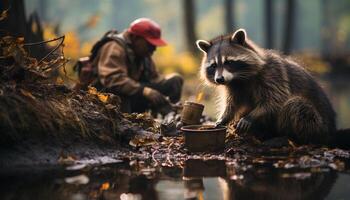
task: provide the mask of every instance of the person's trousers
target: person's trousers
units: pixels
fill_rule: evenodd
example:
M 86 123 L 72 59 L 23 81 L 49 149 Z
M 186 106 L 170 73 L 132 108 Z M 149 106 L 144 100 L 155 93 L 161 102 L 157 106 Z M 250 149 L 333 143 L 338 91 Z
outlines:
M 168 97 L 171 103 L 175 103 L 179 101 L 181 97 L 182 87 L 184 82 L 182 77 L 178 74 L 171 74 L 167 76 L 164 79 L 157 83 L 142 83 L 146 86 L 156 90 L 163 94 L 164 96 Z M 121 109 L 122 112 L 132 113 L 133 112 L 137 112 L 141 113 L 146 111 L 155 109 L 145 97 L 137 95 L 138 96 L 122 96 L 121 99 L 122 100 Z

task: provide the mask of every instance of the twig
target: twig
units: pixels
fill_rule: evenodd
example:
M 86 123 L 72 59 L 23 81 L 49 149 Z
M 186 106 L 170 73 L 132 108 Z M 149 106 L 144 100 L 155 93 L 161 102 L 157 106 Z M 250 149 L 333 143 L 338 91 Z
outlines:
M 22 46 L 30 46 L 43 44 L 59 40 L 61 39 L 61 41 L 59 44 L 58 43 L 54 49 L 53 49 L 38 62 L 38 65 L 42 64 L 40 63 L 42 62 L 50 55 L 58 49 L 63 43 L 65 39 L 65 35 L 63 35 L 63 36 L 49 40 L 45 41 L 38 42 L 32 43 L 27 43 Z
M 22 45 L 25 46 L 31 46 L 43 44 L 59 40 L 60 39 L 62 39 L 62 42 L 60 43 L 63 43 L 65 36 L 64 34 L 63 36 L 49 40 L 45 41 L 30 43 L 26 43 Z
M 65 61 L 57 66 L 57 67 L 51 69 L 56 69 L 64 65 L 69 62 L 69 60 L 65 60 Z M 47 70 L 52 67 L 50 66 L 43 68 L 40 70 L 45 71 Z
M 158 166 L 159 165 L 157 159 L 156 161 L 155 155 L 158 150 L 156 148 L 155 150 L 152 154 L 152 159 L 155 163 L 155 166 Z
M 59 38 L 55 38 L 57 39 L 52 41 L 55 41 L 59 39 L 62 39 L 60 43 L 52 50 L 38 62 L 38 65 L 50 55 L 54 52 L 63 44 L 65 37 L 64 35 Z
M 174 143 L 174 141 L 172 141 L 168 147 L 168 151 L 166 155 L 166 162 L 167 162 L 171 165 L 169 166 L 174 166 L 174 165 L 171 160 L 170 157 L 171 148 Z

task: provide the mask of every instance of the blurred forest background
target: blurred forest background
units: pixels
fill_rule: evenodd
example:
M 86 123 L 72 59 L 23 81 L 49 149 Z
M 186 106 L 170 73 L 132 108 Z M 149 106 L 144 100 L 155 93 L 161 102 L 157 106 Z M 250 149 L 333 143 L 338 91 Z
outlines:
M 148 17 L 161 24 L 163 37 L 168 41 L 170 45 L 158 49 L 154 56 L 155 61 L 160 71 L 167 73 L 175 71 L 184 75 L 186 79 L 186 86 L 184 90 L 184 99 L 192 98 L 202 89 L 197 78 L 201 55 L 195 46 L 195 40 L 200 39 L 210 39 L 218 35 L 229 33 L 238 28 L 245 28 L 250 38 L 264 48 L 272 48 L 287 54 L 292 54 L 304 62 L 312 72 L 323 77 L 322 82 L 335 106 L 340 112 L 340 126 L 345 127 L 350 116 L 349 82 L 339 81 L 350 79 L 350 0 L 219 0 L 215 1 L 209 0 L 102 0 L 3 0 L 0 4 L 1 11 L 8 9 L 8 18 L 0 22 L 2 33 L 25 37 L 25 42 L 36 42 L 56 38 L 65 34 L 65 56 L 71 60 L 66 66 L 67 76 L 63 75 L 63 70 L 56 73 L 70 85 L 76 77 L 72 69 L 75 60 L 80 57 L 88 55 L 93 44 L 107 31 L 113 28 L 121 31 L 129 26 L 130 22 L 139 17 Z M 205 98 L 206 112 L 212 115 L 214 108 L 210 90 L 206 89 Z M 47 51 L 39 47 L 31 50 L 32 56 L 43 57 Z

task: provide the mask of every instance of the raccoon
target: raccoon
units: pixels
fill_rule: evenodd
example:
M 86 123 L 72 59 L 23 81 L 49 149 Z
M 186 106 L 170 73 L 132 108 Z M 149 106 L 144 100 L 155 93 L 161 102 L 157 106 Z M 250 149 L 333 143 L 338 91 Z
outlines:
M 313 143 L 314 144 L 329 144 L 334 142 L 334 135 L 336 134 L 335 113 L 329 100 L 321 87 L 306 69 L 295 61 L 272 50 L 263 49 L 247 38 L 246 30 L 240 29 L 231 34 L 217 37 L 209 41 L 199 40 L 196 42 L 197 46 L 204 54 L 201 66 L 201 76 L 208 84 L 216 86 L 223 91 L 220 95 L 222 100 L 219 104 L 224 105 L 216 125 L 226 125 L 233 121 L 236 133 L 243 133 L 250 132 L 264 139 L 279 136 L 288 136 L 296 142 L 303 144 Z

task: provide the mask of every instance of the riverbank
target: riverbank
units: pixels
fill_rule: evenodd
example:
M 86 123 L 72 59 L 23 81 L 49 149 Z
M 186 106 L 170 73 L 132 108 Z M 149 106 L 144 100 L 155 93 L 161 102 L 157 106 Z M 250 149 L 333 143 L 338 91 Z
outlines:
M 108 94 L 98 93 L 92 88 L 88 91 L 73 91 L 67 88 L 63 85 L 51 84 L 16 84 L 6 83 L 0 86 L 0 130 L 1 134 L 0 145 L 0 157 L 1 155 L 0 167 L 9 167 L 25 165 L 51 164 L 52 165 L 65 163 L 77 159 L 92 159 L 96 157 L 103 156 L 113 157 L 116 151 L 124 146 L 128 146 L 129 140 L 133 138 L 136 134 L 140 134 L 144 133 L 146 129 L 157 132 L 154 122 L 147 114 L 131 115 L 122 114 L 119 110 L 118 97 Z M 138 117 L 139 123 L 132 122 Z M 147 132 L 150 138 L 151 132 Z
M 36 43 L 24 44 L 24 38 L 18 37 L 6 36 L 0 38 L 0 43 L 2 47 L 0 51 L 0 154 L 0 167 L 4 168 L 18 166 L 70 164 L 76 160 L 87 159 L 93 159 L 97 157 L 106 156 L 112 158 L 114 154 L 124 146 L 128 146 L 131 139 L 136 135 L 151 140 L 155 140 L 153 136 L 160 132 L 154 120 L 148 114 L 125 114 L 120 112 L 120 100 L 118 96 L 108 93 L 101 93 L 91 86 L 86 90 L 73 90 L 64 85 L 62 80 L 52 75 L 56 73 L 61 67 L 65 73 L 64 65 L 69 61 L 64 57 L 63 47 L 64 36 L 52 40 Z M 38 45 L 44 45 L 49 42 L 57 42 L 56 46 L 48 49 L 48 54 L 39 59 L 31 57 L 29 53 L 31 47 Z

